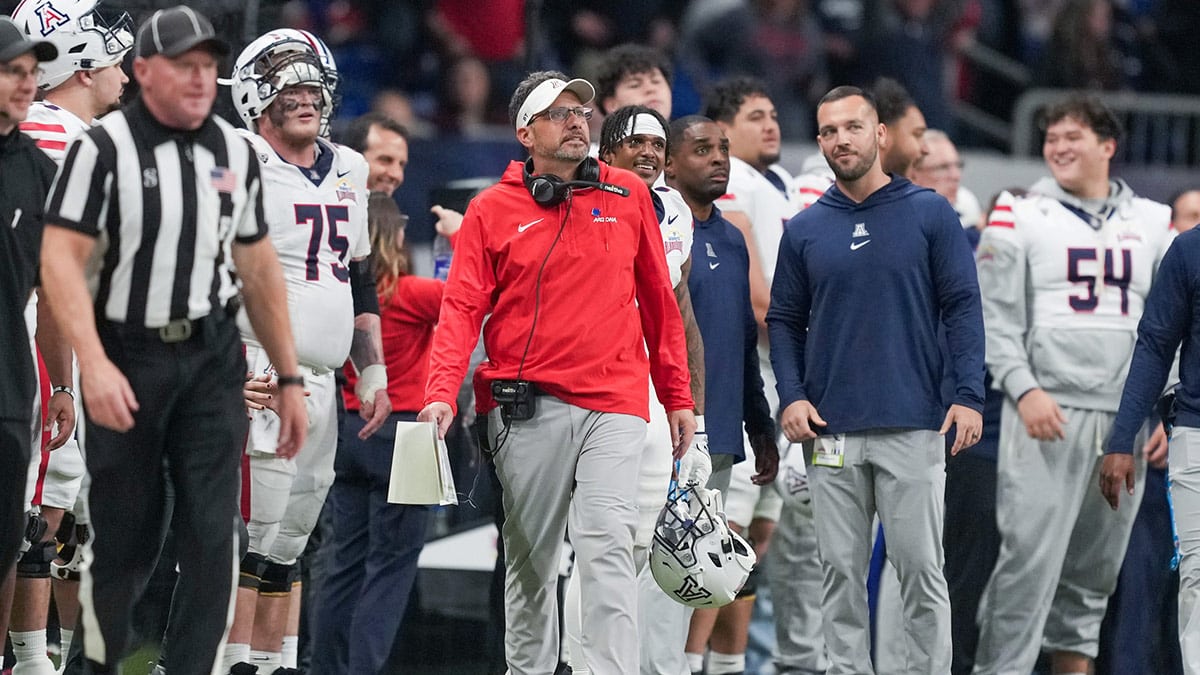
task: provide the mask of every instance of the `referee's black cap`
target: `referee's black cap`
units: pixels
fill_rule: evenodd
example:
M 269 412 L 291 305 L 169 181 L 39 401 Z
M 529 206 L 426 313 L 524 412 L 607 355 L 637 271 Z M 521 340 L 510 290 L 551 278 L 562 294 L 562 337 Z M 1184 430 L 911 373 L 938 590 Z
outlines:
M 40 40 L 31 40 L 9 17 L 0 17 L 0 62 L 6 62 L 31 51 L 39 62 L 51 61 L 57 57 L 58 50 L 51 42 Z
M 201 14 L 186 6 L 180 5 L 172 8 L 158 10 L 140 26 L 136 39 L 135 54 L 139 57 L 148 57 L 160 54 L 171 59 L 198 47 L 203 47 L 215 55 L 224 56 L 230 53 L 230 45 L 217 37 L 210 21 Z

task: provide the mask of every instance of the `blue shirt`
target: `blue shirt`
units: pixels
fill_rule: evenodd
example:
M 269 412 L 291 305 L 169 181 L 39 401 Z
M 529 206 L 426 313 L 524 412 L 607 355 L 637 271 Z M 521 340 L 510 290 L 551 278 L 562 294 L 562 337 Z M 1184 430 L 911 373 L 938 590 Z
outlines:
M 737 462 L 745 458 L 742 430 L 743 422 L 749 435 L 774 434 L 774 425 L 765 396 L 757 355 L 757 328 L 750 299 L 748 250 L 742 233 L 722 216 L 720 210 L 714 206 L 709 219 L 695 221 L 688 285 L 694 312 L 704 345 L 705 379 L 705 421 L 710 453 L 735 455 Z
M 984 329 L 974 257 L 957 215 L 943 197 L 895 176 L 890 182 L 857 204 L 833 186 L 812 206 L 789 221 L 782 237 L 767 316 L 772 360 L 782 409 L 799 400 L 809 400 L 827 423 L 823 433 L 844 433 L 886 428 L 939 429 L 947 412 L 942 396 L 943 352 L 938 339 L 939 324 L 945 324 L 947 365 L 954 382 L 952 402 L 981 412 L 984 401 Z
M 1148 296 L 1138 328 L 1138 339 L 1106 453 L 1131 453 L 1136 435 L 1151 412 L 1165 385 L 1177 350 L 1182 346 L 1180 354 L 1180 385 L 1176 390 L 1176 426 L 1200 427 L 1200 227 L 1179 235 L 1165 254 Z

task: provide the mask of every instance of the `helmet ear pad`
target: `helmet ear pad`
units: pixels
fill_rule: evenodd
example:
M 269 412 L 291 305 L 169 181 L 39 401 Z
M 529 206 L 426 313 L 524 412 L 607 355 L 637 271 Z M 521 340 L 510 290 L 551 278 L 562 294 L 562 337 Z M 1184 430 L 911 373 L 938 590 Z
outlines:
M 572 184 L 553 174 L 533 174 L 533 163 L 531 157 L 524 162 L 522 172 L 524 184 L 534 201 L 539 205 L 546 208 L 555 207 L 568 197 Z M 600 170 L 599 163 L 595 158 L 588 156 L 583 161 L 578 170 L 578 181 L 590 182 L 594 183 L 599 181 Z

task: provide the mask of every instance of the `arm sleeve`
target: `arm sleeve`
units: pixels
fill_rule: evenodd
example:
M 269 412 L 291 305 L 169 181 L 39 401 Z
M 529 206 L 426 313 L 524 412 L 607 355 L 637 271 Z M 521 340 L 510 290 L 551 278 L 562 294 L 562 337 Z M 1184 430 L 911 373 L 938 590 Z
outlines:
M 744 380 L 743 389 L 743 417 L 747 435 L 774 435 L 774 423 L 764 391 L 764 383 L 761 372 L 757 350 L 758 324 L 755 318 L 749 291 L 743 301 L 742 321 L 744 334 L 743 363 Z M 744 263 L 748 270 L 749 258 L 743 238 L 743 247 Z M 737 237 L 742 238 L 740 230 L 730 228 Z
M 780 245 L 775 275 L 772 283 L 770 305 L 766 315 L 770 348 L 770 359 L 776 378 L 781 410 L 796 401 L 808 399 L 803 383 L 805 364 L 805 348 L 811 303 L 811 294 L 808 286 L 803 254 L 794 231 L 794 220 L 786 226 Z
M 88 134 L 84 134 L 75 139 L 68 148 L 65 159 L 52 185 L 47 201 L 44 223 L 65 227 L 93 237 L 100 236 L 102 224 L 99 217 L 110 201 L 111 173 L 100 156 L 99 147 Z
M 1152 410 L 1168 378 L 1176 352 L 1192 320 L 1192 299 L 1196 285 L 1187 267 L 1187 254 L 1174 244 L 1163 259 L 1159 272 L 1148 296 L 1146 306 L 1138 326 L 1138 337 L 1114 426 L 1106 453 L 1132 453 L 1135 436 Z
M 953 403 L 982 412 L 985 397 L 984 384 L 985 368 L 984 359 L 985 337 L 978 279 L 971 247 L 957 216 L 947 202 L 938 199 L 931 239 L 931 265 L 943 323 L 946 331 L 950 372 L 954 375 Z
M 482 213 L 487 207 L 475 199 L 468 207 L 457 241 L 456 259 L 445 287 L 441 305 L 438 328 L 435 332 L 430 355 L 430 366 L 425 392 L 425 404 L 439 401 L 450 404 L 457 413 L 457 394 L 466 372 L 470 355 L 478 341 L 478 337 L 483 318 L 491 309 L 491 296 L 496 284 L 493 264 L 486 250 L 483 218 L 488 217 Z
M 350 260 L 349 269 L 354 315 L 369 314 L 380 315 L 380 307 L 374 284 L 373 260 L 369 257 L 359 260 Z
M 690 388 L 690 376 L 687 364 L 687 351 L 682 322 L 663 252 L 662 236 L 648 190 L 643 184 L 631 194 L 637 199 L 640 213 L 639 242 L 634 264 L 637 299 L 643 334 L 649 356 L 651 377 L 660 401 L 667 411 L 694 409 Z
M 1039 386 L 1029 363 L 1025 343 L 1027 329 L 1026 285 L 1027 263 L 1025 250 L 1015 218 L 1013 197 L 1003 192 L 980 238 L 977 259 L 978 278 L 980 286 L 986 345 L 986 363 L 998 388 L 1015 401 L 1028 391 Z

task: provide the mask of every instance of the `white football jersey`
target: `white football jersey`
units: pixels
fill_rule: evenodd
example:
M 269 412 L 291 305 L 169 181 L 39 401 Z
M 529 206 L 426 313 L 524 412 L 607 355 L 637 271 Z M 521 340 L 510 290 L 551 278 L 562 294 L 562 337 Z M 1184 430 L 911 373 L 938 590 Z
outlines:
M 1004 391 L 1015 397 L 1038 385 L 1062 403 L 1075 407 L 1115 410 L 1136 339 L 1137 325 L 1158 266 L 1173 238 L 1169 207 L 1134 195 L 1121 183 L 1125 196 L 1111 199 L 1102 213 L 1092 215 L 1072 202 L 1046 193 L 1050 186 L 1043 182 L 1041 191 L 1019 199 L 1006 192 L 999 197 L 981 238 L 977 256 L 987 338 L 987 362 Z
M 793 183 L 793 187 L 795 194 L 793 198 L 798 210 L 803 211 L 816 203 L 835 182 L 835 175 L 822 154 L 818 152 L 805 159 L 802 173 L 796 176 Z
M 690 209 L 678 191 L 666 185 L 661 173 L 652 190 L 663 205 L 664 214 L 659 223 L 669 270 L 673 287 L 677 287 L 682 279 L 682 267 L 690 255 L 693 239 L 694 219 Z
M 367 225 L 367 163 L 359 152 L 318 139 L 319 157 L 313 168 L 300 168 L 283 160 L 262 137 L 243 131 L 258 156 L 262 178 L 264 212 L 270 237 L 282 265 L 286 284 L 291 325 L 300 364 L 325 370 L 341 367 L 349 355 L 353 332 L 354 310 L 349 274 L 350 261 L 364 258 L 371 253 Z M 244 311 L 238 318 L 245 342 L 258 345 Z
M 19 130 L 34 139 L 40 149 L 59 165 L 65 160 L 67 144 L 78 135 L 90 129 L 91 125 L 69 111 L 46 101 L 38 101 L 31 105 L 26 119 L 19 124 Z
M 716 205 L 725 213 L 744 212 L 752 224 L 752 232 L 766 280 L 769 285 L 773 278 L 783 226 L 799 211 L 794 179 L 784 168 L 776 164 L 768 168 L 783 182 L 787 190 L 786 194 L 778 189 L 762 174 L 747 163 L 735 157 L 730 157 L 730 176 L 726 194 L 717 200 Z

